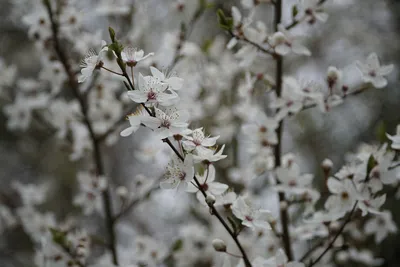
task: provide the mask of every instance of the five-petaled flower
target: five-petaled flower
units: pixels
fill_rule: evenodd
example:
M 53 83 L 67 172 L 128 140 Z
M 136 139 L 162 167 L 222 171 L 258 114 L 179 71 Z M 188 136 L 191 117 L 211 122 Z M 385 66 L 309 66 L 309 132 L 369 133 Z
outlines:
M 214 181 L 216 172 L 215 171 L 215 167 L 212 165 L 208 165 L 208 169 L 201 175 L 197 174 L 196 177 L 198 181 L 200 184 L 201 189 L 208 194 L 210 194 L 214 196 L 220 196 L 228 189 L 228 185 Z M 202 203 L 205 203 L 204 198 L 201 191 L 199 191 L 199 188 L 193 184 L 189 184 L 187 190 L 189 192 L 193 192 L 191 193 L 197 192 L 196 196 L 198 200 Z
M 238 219 L 242 220 L 242 224 L 254 230 L 257 228 L 261 228 L 269 230 L 271 229 L 269 222 L 273 219 L 271 213 L 267 210 L 261 209 L 257 210 L 253 208 L 247 203 L 245 202 L 244 198 L 240 196 L 235 201 L 232 206 L 232 212 Z
M 191 154 L 188 154 L 185 158 L 183 163 L 177 156 L 174 156 L 171 162 L 167 167 L 167 170 L 165 174 L 165 178 L 160 184 L 161 189 L 173 189 L 177 188 L 179 190 L 186 190 L 194 175 L 194 171 L 193 158 Z
M 216 141 L 219 137 L 220 136 L 212 137 L 205 137 L 203 130 L 203 128 L 202 127 L 194 130 L 187 129 L 183 134 L 183 135 L 185 139 L 187 139 L 182 142 L 183 147 L 188 151 L 192 151 L 195 150 L 196 152 L 203 149 L 207 149 L 207 147 L 211 147 L 215 145 Z
M 153 77 L 157 78 L 160 82 L 165 83 L 168 85 L 168 89 L 175 90 L 179 90 L 182 88 L 184 80 L 181 78 L 174 76 L 167 76 L 162 72 L 158 70 L 158 69 L 154 67 L 150 67 L 150 70 L 153 76 Z
M 139 50 L 136 48 L 135 48 L 128 46 L 123 49 L 121 53 L 122 60 L 130 67 L 134 67 L 138 64 L 137 63 L 146 59 L 149 57 L 154 55 L 154 53 L 150 53 L 146 55 L 144 55 L 144 51 L 143 50 Z
M 142 118 L 142 123 L 146 126 L 154 130 L 157 135 L 160 139 L 163 139 L 174 135 L 179 134 L 187 128 L 188 124 L 187 122 L 189 118 L 189 113 L 184 110 L 179 110 L 174 107 L 169 107 L 163 109 L 155 108 L 155 117 L 149 116 Z
M 150 76 L 145 77 L 139 73 L 138 90 L 129 91 L 128 95 L 131 100 L 137 103 L 155 104 L 159 104 L 163 106 L 169 106 L 174 104 L 174 100 L 178 100 L 179 98 L 177 94 L 173 91 L 168 91 L 168 84 L 160 82 L 157 78 Z
M 92 76 L 94 70 L 97 69 L 101 68 L 103 64 L 102 60 L 104 52 L 108 51 L 107 43 L 103 40 L 101 44 L 101 49 L 99 53 L 97 54 L 95 50 L 91 49 L 82 61 L 80 67 L 81 65 L 81 74 L 78 78 L 78 82 L 81 83 L 85 81 L 88 78 Z
M 383 77 L 388 75 L 392 72 L 394 67 L 393 64 L 381 66 L 378 57 L 375 53 L 371 53 L 368 57 L 365 64 L 360 63 L 362 62 L 357 61 L 356 64 L 362 74 L 362 80 L 367 83 L 372 83 L 374 87 L 378 88 L 382 88 L 386 86 L 387 85 L 387 81 L 385 77 Z
M 274 49 L 275 53 L 282 56 L 286 55 L 292 51 L 292 52 L 296 54 L 310 56 L 311 52 L 304 46 L 300 43 L 298 39 L 290 34 L 289 31 L 286 30 L 284 26 L 280 25 L 278 27 L 278 32 L 276 32 L 270 37 L 268 42 Z

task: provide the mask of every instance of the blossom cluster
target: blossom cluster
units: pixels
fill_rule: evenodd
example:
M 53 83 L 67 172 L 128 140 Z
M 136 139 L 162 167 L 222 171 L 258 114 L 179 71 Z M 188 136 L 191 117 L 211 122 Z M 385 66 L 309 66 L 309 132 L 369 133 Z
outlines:
M 67 215 L 61 206 L 57 212 L 45 211 L 46 202 L 57 189 L 55 180 L 41 184 L 13 182 L 11 186 L 21 201 L 17 206 L 0 203 L 0 234 L 20 224 L 33 243 L 34 266 L 68 266 L 91 267 L 114 266 L 190 266 L 285 267 L 340 266 L 344 264 L 381 265 L 384 261 L 368 247 L 368 237 L 378 245 L 397 230 L 392 213 L 385 205 L 387 198 L 400 198 L 400 177 L 398 155 L 400 148 L 400 125 L 395 133 L 386 133 L 381 144 L 361 145 L 355 153 L 348 155 L 342 167 L 328 158 L 324 160 L 318 173 L 305 172 L 303 159 L 294 151 L 282 148 L 286 124 L 305 109 L 326 114 L 358 94 L 370 89 L 382 89 L 387 86 L 394 65 L 381 63 L 376 53 L 370 53 L 365 60 L 357 60 L 348 66 L 329 66 L 318 82 L 304 82 L 304 78 L 286 74 L 281 63 L 292 57 L 313 56 L 303 37 L 294 34 L 292 27 L 323 23 L 329 18 L 322 5 L 325 1 L 303 0 L 293 7 L 291 22 L 275 21 L 274 29 L 269 29 L 268 24 L 256 18 L 260 7 L 282 9 L 282 0 L 241 0 L 241 7 L 232 6 L 228 16 L 221 10 L 216 11 L 213 1 L 174 0 L 167 8 L 183 21 L 180 30 L 166 32 L 154 53 L 139 41 L 151 31 L 151 18 L 145 14 L 145 3 L 136 9 L 126 0 L 98 1 L 93 9 L 93 15 L 100 19 L 133 17 L 131 30 L 118 34 L 109 27 L 110 41 L 104 41 L 101 31 L 93 32 L 85 23 L 77 1 L 67 1 L 59 6 L 46 0 L 28 4 L 33 8 L 22 19 L 40 57 L 38 77 L 22 78 L 16 67 L 0 61 L 0 97 L 6 101 L 3 111 L 7 118 L 7 129 L 22 134 L 46 129 L 59 147 L 66 148 L 67 158 L 78 166 L 73 175 L 71 203 L 77 211 Z M 189 41 L 191 29 L 201 15 L 210 10 L 217 13 L 220 25 L 230 39 L 220 34 L 204 45 Z M 127 165 L 137 161 L 140 165 L 133 176 L 129 169 L 128 182 L 114 179 L 116 166 Z M 133 157 L 118 155 L 116 160 L 105 152 L 122 143 L 133 144 Z M 168 221 L 177 225 L 180 220 L 185 222 L 170 231 L 156 224 L 157 233 L 153 237 L 152 221 Z M 188 213 L 174 217 L 178 206 Z M 154 179 L 158 166 L 162 166 L 161 178 Z M 144 164 L 150 164 L 152 173 L 145 175 Z M 162 203 L 163 212 L 153 207 L 157 201 Z M 271 66 L 277 69 L 270 74 Z

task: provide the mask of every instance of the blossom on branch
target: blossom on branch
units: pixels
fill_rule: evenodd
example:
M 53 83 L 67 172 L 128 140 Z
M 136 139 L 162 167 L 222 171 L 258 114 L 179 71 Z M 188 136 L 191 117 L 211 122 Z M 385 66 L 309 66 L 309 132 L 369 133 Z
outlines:
M 121 55 L 122 60 L 130 67 L 135 67 L 139 62 L 144 60 L 148 58 L 149 57 L 154 55 L 154 53 L 150 53 L 146 55 L 144 55 L 144 51 L 143 50 L 139 50 L 136 48 L 132 48 L 134 47 L 127 46 L 122 50 Z
M 179 134 L 186 129 L 188 125 L 189 113 L 184 110 L 179 110 L 175 106 L 164 108 L 163 109 L 155 108 L 155 117 L 149 116 L 142 116 L 142 123 L 149 128 L 154 130 L 154 131 L 160 139 L 163 139 L 174 135 Z
M 375 53 L 371 53 L 368 57 L 365 64 L 364 64 L 359 61 L 356 62 L 357 67 L 358 67 L 362 74 L 362 78 L 364 82 L 368 83 L 372 83 L 373 86 L 377 88 L 382 88 L 386 86 L 387 85 L 387 81 L 385 77 L 386 76 L 390 74 L 393 70 L 394 68 L 393 64 L 381 66 L 378 57 Z
M 165 178 L 160 184 L 161 189 L 173 189 L 177 188 L 179 190 L 187 190 L 188 184 L 192 181 L 194 174 L 193 156 L 189 153 L 185 158 L 183 163 L 175 154 L 172 159 L 172 160 L 167 167 L 167 170 L 165 174 Z
M 154 77 L 150 76 L 146 76 L 146 77 L 139 73 L 138 84 L 138 89 L 128 92 L 128 95 L 131 100 L 137 103 L 155 104 L 159 104 L 163 106 L 169 106 L 174 104 L 179 98 L 177 94 L 173 91 L 168 90 L 168 84 L 162 82 L 158 79 Z
M 263 229 L 270 230 L 271 228 L 269 221 L 273 220 L 271 213 L 267 210 L 262 209 L 258 210 L 251 207 L 245 200 L 242 196 L 239 196 L 233 204 L 232 209 L 233 214 L 239 219 L 242 220 L 242 224 L 254 230 L 257 228 L 261 228 Z
M 91 49 L 82 61 L 80 67 L 81 65 L 81 74 L 78 78 L 78 82 L 81 83 L 85 81 L 87 79 L 92 76 L 94 70 L 97 69 L 101 68 L 103 64 L 102 60 L 104 53 L 109 50 L 108 49 L 106 42 L 103 40 L 101 44 L 101 50 L 97 54 L 95 50 Z

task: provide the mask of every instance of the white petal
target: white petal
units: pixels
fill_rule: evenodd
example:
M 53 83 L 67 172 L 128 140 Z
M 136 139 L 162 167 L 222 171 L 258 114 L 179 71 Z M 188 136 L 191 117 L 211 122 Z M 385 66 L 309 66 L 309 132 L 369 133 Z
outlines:
M 143 116 L 141 121 L 142 121 L 143 124 L 148 127 L 154 130 L 155 129 L 157 129 L 160 125 L 160 120 L 156 118 L 149 116 Z
M 294 53 L 303 55 L 310 56 L 311 54 L 311 52 L 304 46 L 296 42 L 294 42 L 292 46 L 292 49 Z
M 393 70 L 394 69 L 394 65 L 392 64 L 384 66 L 383 66 L 378 69 L 377 74 L 378 75 L 385 76 L 390 74 Z
M 201 145 L 204 146 L 208 147 L 210 146 L 214 146 L 216 142 L 216 140 L 221 136 L 215 136 L 217 137 L 205 138 L 201 143 Z
M 177 183 L 173 183 L 166 181 L 162 181 L 164 182 L 160 182 L 160 187 L 163 189 L 172 189 L 177 187 Z
M 146 102 L 148 98 L 147 99 L 147 94 L 142 91 L 136 90 L 132 91 L 127 92 L 128 97 L 133 101 L 137 103 L 142 103 Z
M 369 67 L 374 70 L 378 69 L 379 67 L 379 61 L 378 57 L 376 53 L 371 53 L 368 57 L 366 62 Z
M 227 46 L 227 50 L 228 48 L 229 50 L 233 48 L 238 42 L 238 40 L 234 37 L 228 42 Z
M 221 183 L 217 182 L 213 182 L 209 184 L 209 191 L 214 195 L 222 195 L 229 187 L 228 185 Z
M 121 132 L 120 134 L 122 137 L 126 137 L 130 135 L 135 131 L 138 129 L 135 130 L 135 127 L 129 127 L 127 128 L 122 131 Z
M 327 184 L 328 188 L 331 193 L 337 194 L 341 192 L 342 192 L 343 188 L 343 184 L 339 181 L 334 178 L 330 177 L 327 182 Z
M 384 77 L 380 76 L 373 78 L 371 81 L 374 86 L 375 87 L 379 89 L 380 88 L 382 88 L 386 86 L 387 85 L 387 81 Z
M 232 16 L 234 21 L 234 25 L 236 26 L 240 24 L 241 22 L 242 17 L 240 12 L 238 8 L 234 6 L 232 8 Z
M 160 71 L 156 68 L 151 66 L 150 69 L 151 72 L 153 76 L 161 81 L 164 81 L 165 77 L 165 75 Z
M 315 12 L 315 16 L 318 20 L 322 22 L 326 22 L 328 19 L 329 15 L 327 13 L 323 12 Z
M 170 77 L 166 82 L 169 84 L 172 90 L 180 90 L 182 88 L 184 80 L 182 78 L 176 77 Z
M 215 167 L 211 164 L 210 166 L 209 164 L 207 176 L 207 181 L 211 183 L 212 182 L 215 180 L 216 172 Z
M 285 45 L 279 45 L 275 47 L 275 52 L 278 54 L 283 56 L 288 54 L 291 50 L 289 46 Z

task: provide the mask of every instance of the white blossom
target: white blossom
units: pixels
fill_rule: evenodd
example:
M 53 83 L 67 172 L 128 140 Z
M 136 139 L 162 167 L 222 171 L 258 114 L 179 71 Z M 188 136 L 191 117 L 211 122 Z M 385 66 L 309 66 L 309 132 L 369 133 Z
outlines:
M 204 171 L 203 175 L 197 174 L 196 173 L 196 177 L 200 185 L 200 187 L 207 195 L 210 194 L 214 196 L 220 196 L 228 189 L 228 185 L 222 183 L 216 182 L 215 183 L 215 178 L 216 174 L 215 167 L 212 165 L 208 165 L 208 167 L 206 171 Z M 189 184 L 187 190 L 188 192 L 192 192 L 193 193 L 197 192 L 196 196 L 198 200 L 202 203 L 205 203 L 203 194 L 200 191 L 197 184 Z
M 108 51 L 107 43 L 103 40 L 101 44 L 101 50 L 97 54 L 95 50 L 91 49 L 82 61 L 80 67 L 81 65 L 81 74 L 78 78 L 78 82 L 81 83 L 85 81 L 90 77 L 92 76 L 94 70 L 100 68 L 103 64 L 102 60 L 103 58 L 104 52 Z
M 272 218 L 271 214 L 268 210 L 260 209 L 259 210 L 255 209 L 245 202 L 244 198 L 240 195 L 233 204 L 232 207 L 232 212 L 238 219 L 242 220 L 242 224 L 254 230 L 258 228 L 269 230 L 271 229 L 269 222 Z
M 364 227 L 366 234 L 371 235 L 371 234 L 375 235 L 375 242 L 377 243 L 381 243 L 386 237 L 389 233 L 396 233 L 397 231 L 397 227 L 395 223 L 392 218 L 392 215 L 390 211 L 385 211 L 381 213 L 376 215 L 367 221 Z
M 187 190 L 188 184 L 192 181 L 194 174 L 193 156 L 190 154 L 185 157 L 184 162 L 183 162 L 175 155 L 172 160 L 168 166 L 167 165 L 167 170 L 165 174 L 165 178 L 160 184 L 161 189 L 173 189 L 177 188 L 179 190 Z
M 386 86 L 387 85 L 387 81 L 385 77 L 386 76 L 390 74 L 393 70 L 394 68 L 393 64 L 381 66 L 378 57 L 375 53 L 371 53 L 368 57 L 365 64 L 362 63 L 358 61 L 356 62 L 357 66 L 361 72 L 363 81 L 367 83 L 372 83 L 374 87 L 378 88 L 382 88 Z
M 304 46 L 299 42 L 298 37 L 295 37 L 291 35 L 289 31 L 287 31 L 283 25 L 279 25 L 278 27 L 278 31 L 274 33 L 270 38 L 269 36 L 269 43 L 277 54 L 283 56 L 284 56 L 292 52 L 296 54 L 310 56 L 311 52 Z
M 174 135 L 179 134 L 186 129 L 187 129 L 188 123 L 187 123 L 189 116 L 188 112 L 183 110 L 179 110 L 174 107 L 169 107 L 162 110 L 158 108 L 155 108 L 155 117 L 149 116 L 142 117 L 142 123 L 148 127 L 154 130 L 158 138 L 163 139 Z
M 160 82 L 157 78 L 150 76 L 144 77 L 141 73 L 139 75 L 138 89 L 128 92 L 128 95 L 131 100 L 137 103 L 155 104 L 159 104 L 165 106 L 169 106 L 174 104 L 173 100 L 179 100 L 178 96 L 175 92 L 168 90 L 168 84 Z
M 203 127 L 192 130 L 189 129 L 183 133 L 183 138 L 187 139 L 182 142 L 183 147 L 188 151 L 192 151 L 195 150 L 196 152 L 203 149 L 206 149 L 215 145 L 217 140 L 220 136 L 212 137 L 206 137 L 203 131 Z
M 392 149 L 396 150 L 400 150 L 400 126 L 399 124 L 396 128 L 396 135 L 390 135 L 386 133 L 387 138 L 392 141 L 391 146 Z
M 146 55 L 144 55 L 144 51 L 143 50 L 139 50 L 136 48 L 132 48 L 134 47 L 127 46 L 122 50 L 121 55 L 122 60 L 130 67 L 135 67 L 139 62 L 144 60 L 148 58 L 149 57 L 154 55 L 154 53 L 150 53 Z
M 153 76 L 154 77 L 158 79 L 159 79 L 160 82 L 165 83 L 167 84 L 169 89 L 174 90 L 179 90 L 182 88 L 184 81 L 183 79 L 175 76 L 171 76 L 169 77 L 167 76 L 156 68 L 154 67 L 150 67 L 150 70 Z

